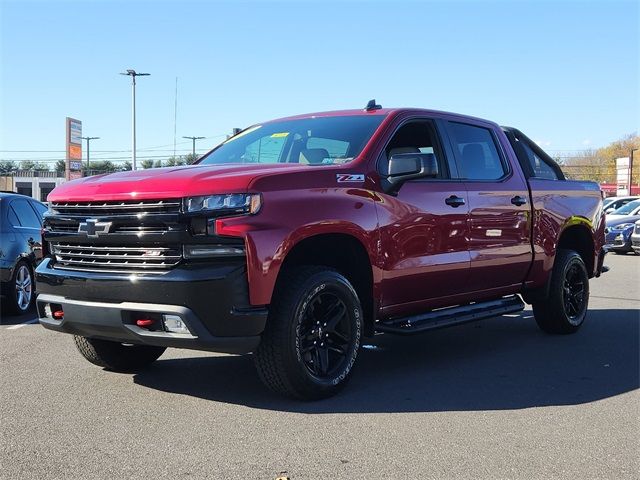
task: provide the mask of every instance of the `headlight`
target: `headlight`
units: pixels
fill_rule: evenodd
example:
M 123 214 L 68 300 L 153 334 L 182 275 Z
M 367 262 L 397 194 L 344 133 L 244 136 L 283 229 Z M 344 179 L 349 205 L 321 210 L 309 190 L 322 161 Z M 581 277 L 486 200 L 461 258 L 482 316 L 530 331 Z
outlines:
M 612 230 L 625 230 L 634 226 L 634 223 L 624 223 L 612 227 Z
M 202 196 L 190 197 L 185 198 L 185 212 L 190 213 L 217 211 L 227 213 L 254 214 L 260 210 L 261 204 L 261 194 L 226 194 Z

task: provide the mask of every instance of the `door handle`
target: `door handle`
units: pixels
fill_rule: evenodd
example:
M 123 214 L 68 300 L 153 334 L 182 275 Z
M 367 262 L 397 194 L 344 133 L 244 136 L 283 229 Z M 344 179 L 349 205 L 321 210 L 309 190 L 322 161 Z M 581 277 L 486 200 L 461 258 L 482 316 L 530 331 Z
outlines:
M 459 197 L 455 195 L 451 195 L 451 196 L 446 199 L 445 198 L 445 203 L 450 206 L 456 208 L 462 205 L 465 205 L 465 201 L 464 198 Z
M 518 195 L 515 195 L 511 200 L 512 205 L 521 206 L 527 203 L 527 202 L 526 198 Z

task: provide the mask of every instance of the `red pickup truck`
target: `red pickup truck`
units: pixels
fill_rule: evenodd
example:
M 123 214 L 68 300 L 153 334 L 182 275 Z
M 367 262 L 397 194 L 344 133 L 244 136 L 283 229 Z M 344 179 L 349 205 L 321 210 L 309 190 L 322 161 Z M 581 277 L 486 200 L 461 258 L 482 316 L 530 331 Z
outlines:
M 590 279 L 603 271 L 604 228 L 601 193 L 596 183 L 567 181 L 558 165 L 520 131 L 468 116 L 422 109 L 383 109 L 372 101 L 365 109 L 302 115 L 254 125 L 223 142 L 192 165 L 110 174 L 71 181 L 52 191 L 44 232 L 48 256 L 37 269 L 39 323 L 48 329 L 73 334 L 79 350 L 90 362 L 114 371 L 132 371 L 156 360 L 168 346 L 240 354 L 252 352 L 259 377 L 274 391 L 297 398 L 315 399 L 334 395 L 349 378 L 363 339 L 376 333 L 412 334 L 521 310 L 531 302 L 537 324 L 547 333 L 575 333 L 586 317 Z

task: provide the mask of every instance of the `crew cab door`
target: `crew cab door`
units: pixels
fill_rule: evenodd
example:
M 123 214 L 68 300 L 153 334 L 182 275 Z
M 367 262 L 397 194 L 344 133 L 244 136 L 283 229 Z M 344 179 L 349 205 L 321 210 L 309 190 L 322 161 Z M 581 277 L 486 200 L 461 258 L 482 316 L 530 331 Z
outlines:
M 432 300 L 465 292 L 468 288 L 469 256 L 467 236 L 467 219 L 468 215 L 467 196 L 463 182 L 452 180 L 451 165 L 455 166 L 452 158 L 450 165 L 438 133 L 438 121 L 422 118 L 413 118 L 400 124 L 387 143 L 378 160 L 379 171 L 384 171 L 384 164 L 395 153 L 432 153 L 436 156 L 439 172 L 437 177 L 412 180 L 404 183 L 397 192 L 383 195 L 377 206 L 381 235 L 380 252 L 384 266 L 382 289 L 382 304 L 384 312 L 390 314 L 409 314 L 434 305 Z
M 459 176 L 463 179 L 468 196 L 469 217 L 468 232 L 470 260 L 469 291 L 494 290 L 494 294 L 511 293 L 524 281 L 532 262 L 531 223 L 531 205 L 526 181 L 520 169 L 501 144 L 499 135 L 505 136 L 489 123 L 466 121 L 446 121 L 450 140 L 456 159 Z

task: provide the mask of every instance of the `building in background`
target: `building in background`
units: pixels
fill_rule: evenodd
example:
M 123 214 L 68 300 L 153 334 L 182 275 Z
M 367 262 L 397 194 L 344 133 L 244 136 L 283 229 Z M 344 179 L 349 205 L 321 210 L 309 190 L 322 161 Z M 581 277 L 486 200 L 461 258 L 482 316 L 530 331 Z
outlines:
M 9 175 L 0 177 L 0 190 L 11 191 L 28 196 L 43 202 L 47 201 L 48 194 L 57 186 L 65 182 L 65 177 L 54 171 L 30 171 L 18 170 Z

